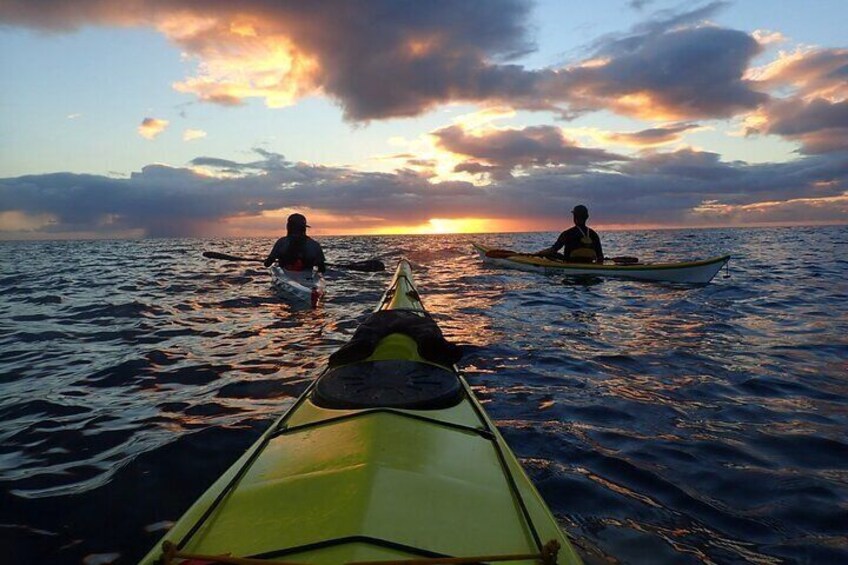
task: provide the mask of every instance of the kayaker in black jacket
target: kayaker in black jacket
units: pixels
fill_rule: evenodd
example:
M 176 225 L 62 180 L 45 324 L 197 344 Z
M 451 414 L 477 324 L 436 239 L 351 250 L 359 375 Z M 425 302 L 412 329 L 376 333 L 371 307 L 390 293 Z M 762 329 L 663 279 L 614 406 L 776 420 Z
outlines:
M 575 226 L 561 233 L 553 246 L 535 253 L 535 255 L 570 262 L 593 263 L 591 262 L 604 263 L 604 257 L 600 239 L 596 232 L 585 225 L 589 216 L 587 207 L 583 205 L 576 205 L 572 211 Z M 563 249 L 562 254 L 558 253 L 559 248 Z
M 320 244 L 306 235 L 306 228 L 310 227 L 302 214 L 296 213 L 290 215 L 287 220 L 287 235 L 279 239 L 264 262 L 265 267 L 269 267 L 276 261 L 285 269 L 291 271 L 312 271 L 313 267 L 323 274 L 326 269 L 324 254 Z

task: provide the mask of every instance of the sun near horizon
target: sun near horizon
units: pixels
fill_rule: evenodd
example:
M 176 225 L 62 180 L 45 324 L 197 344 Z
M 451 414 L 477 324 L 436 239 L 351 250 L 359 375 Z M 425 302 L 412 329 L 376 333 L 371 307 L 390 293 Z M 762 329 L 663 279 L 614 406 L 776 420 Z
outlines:
M 327 235 L 434 235 L 457 234 L 488 233 L 526 231 L 526 221 L 477 218 L 431 218 L 425 223 L 405 225 L 401 224 L 355 229 L 357 228 L 336 230 L 332 228 L 322 231 Z

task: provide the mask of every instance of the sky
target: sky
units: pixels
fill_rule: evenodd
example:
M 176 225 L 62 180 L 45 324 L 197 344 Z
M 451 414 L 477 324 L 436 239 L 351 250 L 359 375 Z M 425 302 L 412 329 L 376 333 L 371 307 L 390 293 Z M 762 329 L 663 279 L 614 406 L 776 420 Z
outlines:
M 0 239 L 275 236 L 284 231 L 285 217 L 296 210 L 308 216 L 312 235 L 524 231 L 554 231 L 568 228 L 574 205 L 587 205 L 595 228 L 706 227 L 848 223 L 848 4 L 842 0 L 668 2 L 663 0 L 524 1 L 408 0 L 122 0 L 0 0 Z

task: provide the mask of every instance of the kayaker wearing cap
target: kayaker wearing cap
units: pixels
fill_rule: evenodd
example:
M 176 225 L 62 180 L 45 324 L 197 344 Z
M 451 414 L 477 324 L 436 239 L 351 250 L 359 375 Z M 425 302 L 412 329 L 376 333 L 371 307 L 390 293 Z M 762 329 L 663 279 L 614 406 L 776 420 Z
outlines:
M 561 233 L 553 246 L 538 252 L 535 255 L 571 262 L 577 262 L 588 263 L 592 262 L 603 263 L 604 257 L 599 236 L 595 231 L 585 225 L 589 216 L 587 207 L 583 205 L 576 205 L 572 211 L 575 226 Z M 563 247 L 562 255 L 556 252 Z
M 287 235 L 279 239 L 264 262 L 265 267 L 270 267 L 276 260 L 287 271 L 311 271 L 314 267 L 321 273 L 325 273 L 326 267 L 323 251 L 319 243 L 306 235 L 306 228 L 310 227 L 302 214 L 294 213 L 287 218 Z

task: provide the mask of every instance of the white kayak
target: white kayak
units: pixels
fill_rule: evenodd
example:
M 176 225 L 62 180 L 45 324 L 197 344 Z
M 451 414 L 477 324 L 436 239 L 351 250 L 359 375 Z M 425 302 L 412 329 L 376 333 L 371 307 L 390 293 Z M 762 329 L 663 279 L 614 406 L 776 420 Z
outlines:
M 324 296 L 326 291 L 326 284 L 324 278 L 320 273 L 308 271 L 288 271 L 277 265 L 269 267 L 272 277 L 272 284 L 278 294 L 290 301 L 299 305 L 309 305 L 314 308 Z
M 571 263 L 524 253 L 488 247 L 475 243 L 471 243 L 484 263 L 506 268 L 570 276 L 585 276 L 608 277 L 653 281 L 703 284 L 709 283 L 729 260 L 731 255 L 724 255 L 704 260 L 673 263 L 649 263 L 609 264 Z

